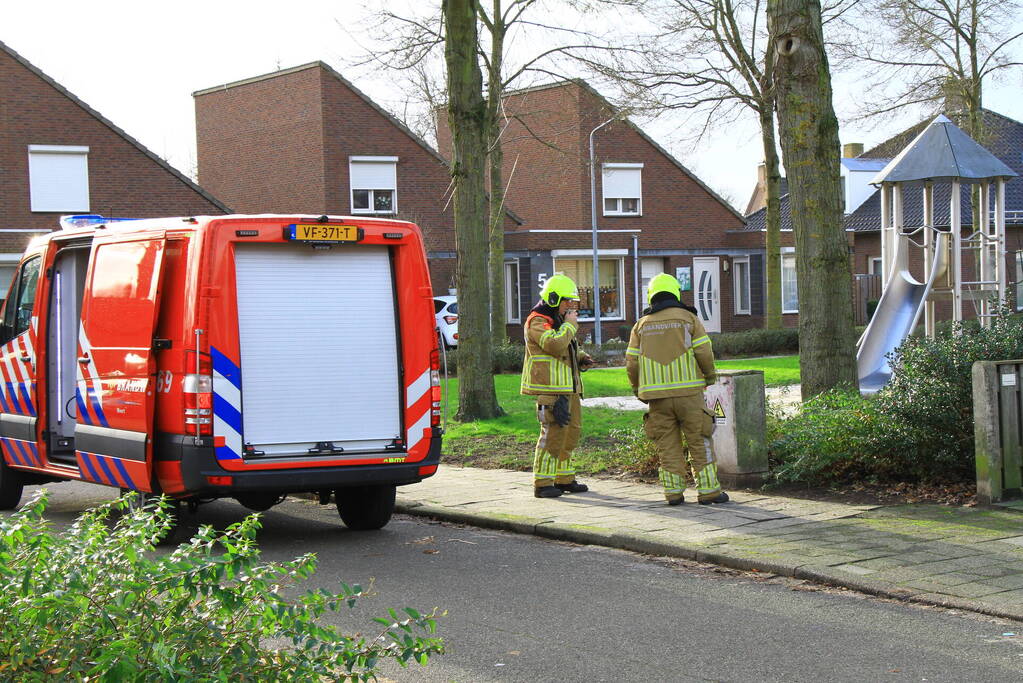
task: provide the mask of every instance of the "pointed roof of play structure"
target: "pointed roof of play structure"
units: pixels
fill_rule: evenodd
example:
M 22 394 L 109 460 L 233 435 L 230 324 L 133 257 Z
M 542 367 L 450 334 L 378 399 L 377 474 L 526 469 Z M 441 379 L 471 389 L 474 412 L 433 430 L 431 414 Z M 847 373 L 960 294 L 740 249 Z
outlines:
M 991 153 L 971 138 L 944 115 L 940 115 L 922 131 L 910 145 L 905 148 L 874 177 L 871 183 L 877 185 L 886 182 L 898 182 L 909 183 L 930 180 L 963 180 L 968 182 L 978 180 L 1014 177 L 1018 175 Z

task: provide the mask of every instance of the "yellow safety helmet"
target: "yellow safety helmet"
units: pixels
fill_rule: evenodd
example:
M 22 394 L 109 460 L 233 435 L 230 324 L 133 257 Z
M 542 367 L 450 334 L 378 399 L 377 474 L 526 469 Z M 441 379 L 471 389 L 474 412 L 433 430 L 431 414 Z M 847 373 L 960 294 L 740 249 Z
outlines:
M 558 306 L 562 300 L 566 299 L 571 300 L 579 300 L 579 295 L 575 283 L 568 277 L 561 273 L 556 273 L 545 281 L 540 294 L 542 300 L 546 303 L 552 306 Z
M 648 304 L 651 304 L 654 296 L 659 293 L 664 292 L 671 293 L 675 298 L 680 300 L 681 288 L 680 284 L 675 277 L 667 273 L 662 272 L 651 279 L 648 286 L 647 298 Z

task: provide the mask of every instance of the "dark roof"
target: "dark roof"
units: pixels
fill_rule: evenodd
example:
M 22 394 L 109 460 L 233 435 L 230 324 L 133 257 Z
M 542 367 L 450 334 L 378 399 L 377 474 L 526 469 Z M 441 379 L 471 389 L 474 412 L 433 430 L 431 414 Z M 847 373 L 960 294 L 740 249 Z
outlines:
M 232 210 L 193 181 L 147 148 L 97 111 L 81 100 L 0 40 L 0 48 L 23 66 L 104 125 L 200 195 L 227 214 L 232 214 Z
M 729 232 L 759 232 L 766 231 L 766 217 L 767 209 L 766 206 L 746 216 L 746 224 L 743 228 Z M 786 231 L 792 230 L 791 214 L 789 206 L 789 201 L 790 195 L 786 193 L 780 198 L 781 230 Z
M 1006 182 L 1006 208 L 1008 225 L 1023 225 L 1023 153 L 1023 123 L 989 110 L 984 110 L 984 147 L 1017 175 Z M 844 220 L 845 229 L 857 232 L 878 232 L 881 226 L 880 192 L 876 191 Z M 905 130 L 862 154 L 856 158 L 893 159 L 928 127 L 934 119 L 927 119 Z M 909 189 L 904 194 L 904 218 L 907 225 L 918 225 L 923 223 L 922 192 Z M 949 225 L 948 215 L 950 184 L 935 183 L 935 222 L 939 225 Z M 761 231 L 766 229 L 766 208 L 747 216 L 747 231 Z M 963 226 L 971 223 L 969 186 L 964 184 L 961 199 L 962 214 L 961 219 Z M 781 200 L 782 229 L 792 229 L 787 196 Z M 961 112 L 946 115 L 954 122 L 962 124 L 967 115 Z
M 983 114 L 984 133 L 981 145 L 989 151 L 1002 163 L 1018 175 L 1006 181 L 1006 207 L 1008 224 L 1018 225 L 1023 223 L 1023 154 L 1023 123 L 989 110 L 984 109 Z M 880 231 L 880 193 L 876 192 L 845 219 L 846 228 L 858 232 Z M 917 124 L 865 152 L 860 158 L 892 158 L 919 136 L 932 122 L 928 119 Z M 907 225 L 918 225 L 923 222 L 922 201 L 922 192 L 910 190 L 904 193 L 904 217 Z M 949 225 L 948 214 L 950 185 L 937 183 L 935 187 L 935 222 L 939 225 Z M 962 214 L 961 219 L 963 226 L 971 223 L 969 188 L 964 184 L 961 199 Z M 963 125 L 968 115 L 964 112 L 946 114 L 955 124 Z
M 913 183 L 925 181 L 984 180 L 999 178 L 1007 179 L 1019 175 L 1011 170 L 991 153 L 970 137 L 943 115 L 939 115 L 932 123 L 877 174 L 871 182 L 878 184 L 888 182 Z

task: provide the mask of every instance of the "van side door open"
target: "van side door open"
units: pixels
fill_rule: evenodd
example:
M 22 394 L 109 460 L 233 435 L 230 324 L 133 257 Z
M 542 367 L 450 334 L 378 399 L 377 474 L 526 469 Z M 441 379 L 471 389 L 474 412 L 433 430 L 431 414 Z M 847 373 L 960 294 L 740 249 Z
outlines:
M 165 237 L 148 234 L 105 234 L 99 233 L 93 243 L 86 282 L 77 345 L 77 423 L 75 429 L 75 456 L 84 479 L 121 488 L 152 492 L 152 435 L 156 385 L 154 338 L 164 261 Z

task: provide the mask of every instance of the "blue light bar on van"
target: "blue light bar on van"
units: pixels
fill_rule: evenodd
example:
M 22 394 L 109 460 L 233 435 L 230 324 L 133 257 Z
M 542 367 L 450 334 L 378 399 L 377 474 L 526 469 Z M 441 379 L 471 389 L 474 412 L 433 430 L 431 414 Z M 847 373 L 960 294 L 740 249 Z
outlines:
M 106 217 L 96 214 L 61 215 L 59 222 L 61 229 L 66 230 L 85 227 L 101 225 L 113 222 L 118 222 L 136 220 L 140 220 L 132 218 Z

